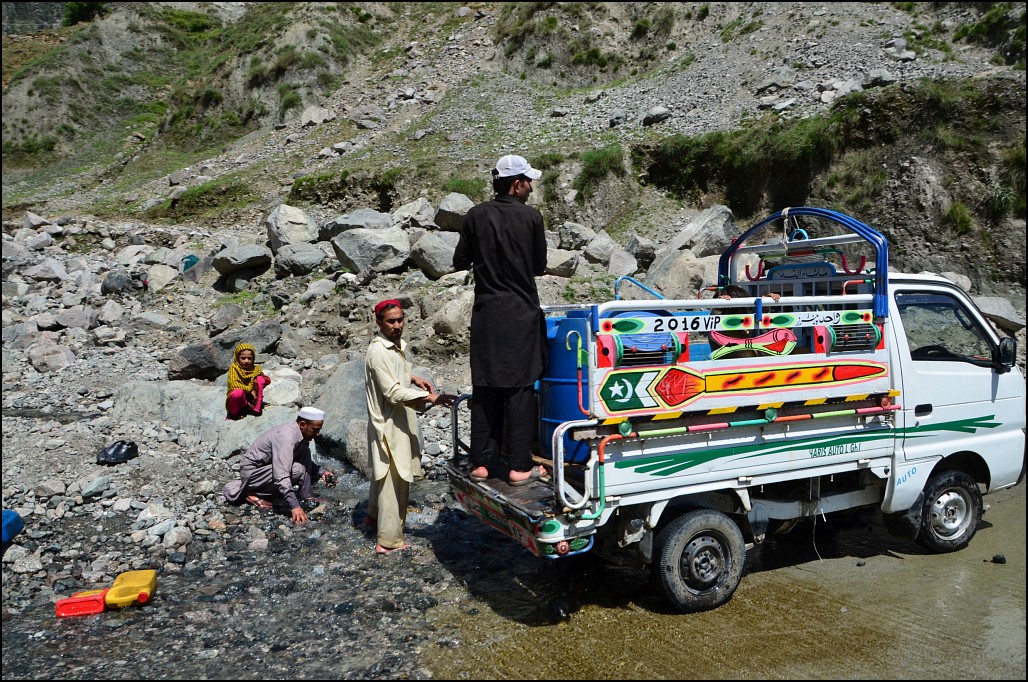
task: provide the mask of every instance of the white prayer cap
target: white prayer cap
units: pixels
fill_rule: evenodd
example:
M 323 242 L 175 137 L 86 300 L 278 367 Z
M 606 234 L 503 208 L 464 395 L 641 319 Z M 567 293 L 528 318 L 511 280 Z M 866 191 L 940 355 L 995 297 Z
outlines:
M 303 407 L 299 412 L 298 417 L 309 421 L 323 421 L 325 416 L 325 412 L 313 407 Z

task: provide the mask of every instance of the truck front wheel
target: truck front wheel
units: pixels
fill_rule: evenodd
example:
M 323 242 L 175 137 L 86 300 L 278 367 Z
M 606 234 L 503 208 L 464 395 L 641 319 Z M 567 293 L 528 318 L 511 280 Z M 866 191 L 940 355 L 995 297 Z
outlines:
M 682 612 L 690 613 L 713 609 L 729 601 L 741 580 L 745 555 L 745 543 L 740 529 L 728 516 L 714 510 L 702 509 L 688 512 L 677 518 L 661 531 L 657 537 L 652 568 L 656 579 L 669 601 Z
M 931 476 L 924 490 L 921 523 L 916 542 L 932 553 L 945 553 L 960 550 L 968 545 L 978 529 L 983 510 L 982 495 L 975 481 L 963 471 L 947 470 Z

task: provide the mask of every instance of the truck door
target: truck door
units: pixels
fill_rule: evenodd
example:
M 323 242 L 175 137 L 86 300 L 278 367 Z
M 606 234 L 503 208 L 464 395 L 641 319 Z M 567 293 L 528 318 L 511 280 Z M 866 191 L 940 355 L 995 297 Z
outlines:
M 902 379 L 900 438 L 901 457 L 908 462 L 937 459 L 960 453 L 975 453 L 966 457 L 966 462 L 985 461 L 991 489 L 1016 483 L 1024 457 L 1024 432 L 1025 420 L 1024 379 L 1017 368 L 1002 372 L 993 365 L 993 353 L 999 342 L 998 336 L 969 299 L 958 290 L 941 284 L 900 285 L 892 289 L 903 332 L 897 335 L 897 350 Z

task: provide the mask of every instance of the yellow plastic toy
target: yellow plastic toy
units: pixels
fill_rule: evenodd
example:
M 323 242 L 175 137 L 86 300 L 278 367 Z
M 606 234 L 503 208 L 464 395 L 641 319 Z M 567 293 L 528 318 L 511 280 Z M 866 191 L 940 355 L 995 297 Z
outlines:
M 155 591 L 157 578 L 156 570 L 136 570 L 121 573 L 107 592 L 104 599 L 107 607 L 125 607 L 135 603 L 142 604 L 146 603 Z

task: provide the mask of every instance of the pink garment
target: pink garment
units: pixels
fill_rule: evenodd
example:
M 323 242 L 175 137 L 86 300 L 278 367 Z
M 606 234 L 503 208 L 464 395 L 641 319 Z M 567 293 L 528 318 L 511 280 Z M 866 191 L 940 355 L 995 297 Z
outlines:
M 251 404 L 246 393 L 243 389 L 235 389 L 229 393 L 226 403 L 229 419 L 239 419 L 250 414 L 258 416 L 261 414 L 263 405 L 263 391 L 265 386 L 270 382 L 269 378 L 263 375 L 259 375 L 254 380 L 256 395 L 255 403 Z

